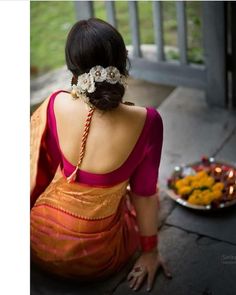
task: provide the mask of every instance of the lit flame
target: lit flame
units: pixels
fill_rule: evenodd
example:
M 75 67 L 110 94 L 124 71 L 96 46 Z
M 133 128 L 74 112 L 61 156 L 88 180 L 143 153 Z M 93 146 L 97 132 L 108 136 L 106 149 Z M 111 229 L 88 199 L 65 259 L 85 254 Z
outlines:
M 216 167 L 215 170 L 218 174 L 219 173 L 223 170 L 219 167 Z
M 232 178 L 234 174 L 234 173 L 232 169 L 229 173 L 228 178 Z
M 233 194 L 234 190 L 234 188 L 235 187 L 231 186 L 229 188 L 229 194 Z

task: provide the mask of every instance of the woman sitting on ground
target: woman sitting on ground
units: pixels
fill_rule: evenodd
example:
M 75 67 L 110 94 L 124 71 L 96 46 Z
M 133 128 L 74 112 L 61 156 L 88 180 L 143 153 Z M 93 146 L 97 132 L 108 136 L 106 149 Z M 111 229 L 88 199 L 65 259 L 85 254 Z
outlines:
M 123 102 L 127 76 L 127 51 L 122 37 L 116 29 L 102 20 L 93 18 L 75 23 L 68 35 L 65 50 L 67 67 L 72 73 L 72 91 L 59 90 L 51 94 L 34 113 L 31 121 L 31 260 L 45 270 L 58 276 L 83 280 L 103 279 L 117 272 L 134 257 L 137 257 L 128 275 L 130 287 L 137 290 L 147 277 L 148 289 L 151 289 L 157 269 L 162 266 L 166 275 L 170 276 L 162 259 L 159 254 L 157 244 L 158 214 L 158 196 L 157 183 L 163 137 L 163 124 L 159 113 L 154 108 L 134 106 Z

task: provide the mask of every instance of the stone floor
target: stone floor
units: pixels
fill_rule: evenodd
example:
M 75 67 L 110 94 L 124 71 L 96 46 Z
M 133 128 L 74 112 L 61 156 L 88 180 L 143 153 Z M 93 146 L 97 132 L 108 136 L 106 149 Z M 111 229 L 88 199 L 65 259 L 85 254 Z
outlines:
M 154 97 L 153 105 L 157 107 L 162 116 L 164 124 L 164 140 L 159 181 L 161 189 L 161 205 L 159 229 L 160 239 L 160 251 L 167 262 L 173 274 L 173 280 L 167 280 L 162 273 L 158 273 L 154 286 L 150 294 L 173 295 L 236 295 L 236 236 L 235 232 L 236 222 L 236 206 L 216 212 L 206 213 L 191 211 L 176 204 L 166 195 L 166 181 L 171 171 L 175 165 L 198 160 L 202 155 L 213 156 L 217 159 L 236 164 L 236 116 L 234 112 L 207 106 L 204 95 L 202 91 L 179 87 L 174 90 L 170 88 L 159 90 L 171 94 L 166 98 L 160 99 L 162 103 L 158 103 L 158 96 L 153 85 L 153 93 L 146 85 L 141 96 L 144 100 L 139 102 L 142 106 L 152 102 L 147 101 L 150 97 Z M 129 287 L 125 278 L 130 265 L 110 279 L 100 283 L 78 284 L 71 284 L 58 281 L 46 275 L 35 268 L 31 267 L 31 295 L 38 295 L 85 295 L 102 294 L 127 295 L 135 293 Z M 145 283 L 138 293 L 146 295 Z M 132 81 L 136 86 L 141 87 L 141 82 Z

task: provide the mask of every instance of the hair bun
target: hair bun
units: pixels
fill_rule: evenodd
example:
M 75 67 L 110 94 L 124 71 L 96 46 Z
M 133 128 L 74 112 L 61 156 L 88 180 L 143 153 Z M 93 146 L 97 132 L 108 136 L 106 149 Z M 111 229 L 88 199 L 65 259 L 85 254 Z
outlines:
M 96 84 L 96 88 L 95 92 L 91 93 L 86 93 L 89 98 L 90 103 L 94 105 L 97 108 L 105 111 L 113 109 L 119 106 L 119 105 L 122 101 L 122 98 L 124 94 L 125 90 L 124 86 L 120 83 L 112 84 L 105 82 L 97 83 Z
M 114 67 L 118 69 L 119 73 L 124 77 L 128 77 L 128 70 L 127 65 L 130 65 L 125 44 L 121 34 L 112 26 L 108 23 L 100 19 L 95 18 L 91 18 L 87 20 L 81 20 L 75 23 L 68 34 L 65 49 L 65 56 L 68 70 L 70 70 L 75 78 L 78 78 L 79 76 L 89 72 L 93 68 L 99 65 L 99 70 L 102 70 L 101 67 L 106 68 Z M 101 110 L 109 110 L 118 107 L 125 92 L 125 85 L 119 81 L 113 84 L 114 80 L 111 74 L 109 80 L 105 81 L 104 79 L 95 79 L 95 89 L 93 83 L 87 83 L 91 84 L 88 88 L 83 85 L 82 90 L 84 90 L 86 95 L 94 106 Z M 71 82 L 75 84 L 75 79 Z

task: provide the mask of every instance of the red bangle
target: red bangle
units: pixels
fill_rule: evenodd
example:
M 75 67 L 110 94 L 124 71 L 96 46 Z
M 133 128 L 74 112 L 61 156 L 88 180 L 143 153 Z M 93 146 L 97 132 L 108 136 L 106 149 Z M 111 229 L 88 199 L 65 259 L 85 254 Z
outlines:
M 157 247 L 158 239 L 157 235 L 152 235 L 154 236 L 140 236 L 140 240 L 141 246 L 143 252 L 147 252 Z

